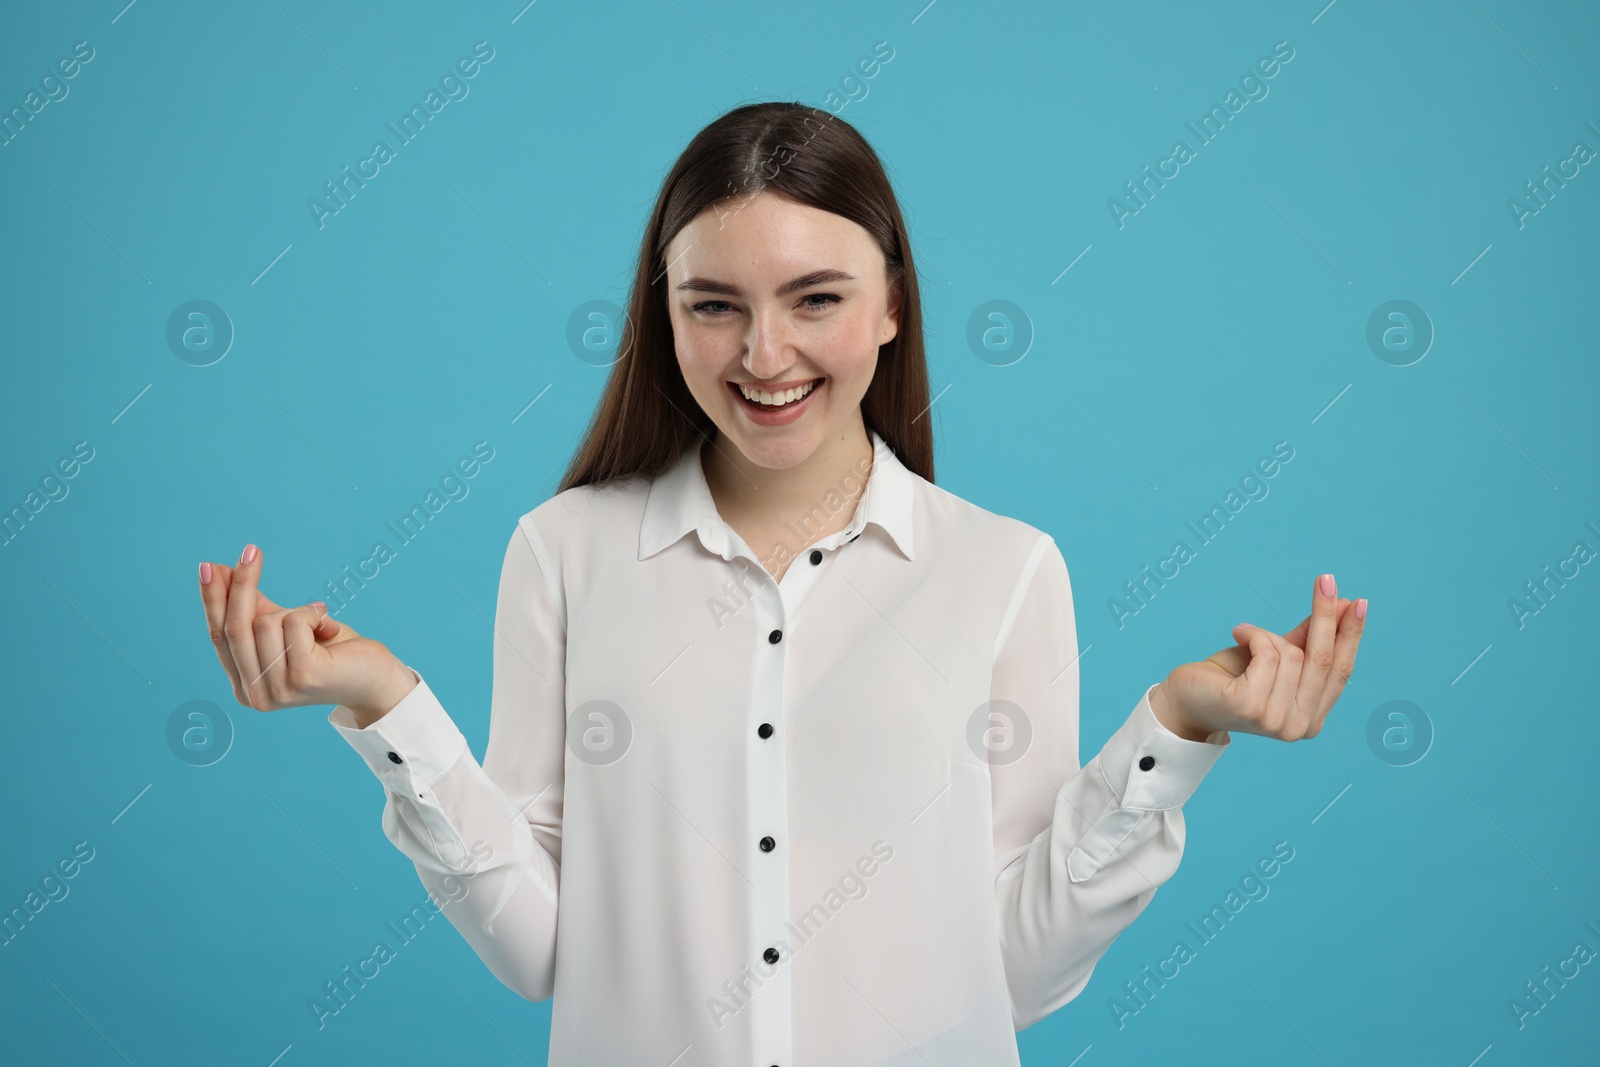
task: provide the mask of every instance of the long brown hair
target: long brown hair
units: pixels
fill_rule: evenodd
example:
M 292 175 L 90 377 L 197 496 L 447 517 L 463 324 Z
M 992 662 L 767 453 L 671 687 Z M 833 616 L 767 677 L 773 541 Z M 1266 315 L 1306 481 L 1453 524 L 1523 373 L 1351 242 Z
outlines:
M 691 394 L 676 361 L 667 297 L 665 252 L 672 239 L 703 211 L 730 197 L 750 198 L 763 189 L 854 221 L 870 233 L 884 255 L 891 295 L 898 284 L 900 305 L 897 335 L 880 348 L 875 372 L 861 403 L 864 422 L 884 439 L 906 468 L 933 482 L 933 443 L 929 417 L 929 387 L 920 311 L 920 297 L 909 239 L 893 189 L 876 153 L 854 127 L 829 113 L 796 102 L 778 101 L 745 105 L 726 112 L 701 130 L 683 151 L 663 183 L 642 240 L 615 362 L 596 410 L 557 491 L 639 475 L 651 478 L 668 470 L 684 451 L 714 433 L 714 425 Z

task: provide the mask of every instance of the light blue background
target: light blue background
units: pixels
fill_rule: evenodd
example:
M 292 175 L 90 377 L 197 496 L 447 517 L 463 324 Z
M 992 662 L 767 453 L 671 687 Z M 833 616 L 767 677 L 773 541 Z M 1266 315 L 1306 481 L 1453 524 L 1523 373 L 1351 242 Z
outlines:
M 1600 951 L 1596 686 L 1600 567 L 1589 564 L 1520 629 L 1507 602 L 1581 540 L 1600 550 L 1594 328 L 1600 163 L 1591 163 L 1520 229 L 1506 203 L 1581 140 L 1600 151 L 1600 17 L 1592 4 L 1424 3 L 869 4 L 750 5 L 686 0 L 619 5 L 199 3 L 112 0 L 14 9 L 0 43 L 0 103 L 9 110 L 81 39 L 96 56 L 0 155 L 4 448 L 0 503 L 9 510 L 81 439 L 96 455 L 1 554 L 7 746 L 0 909 L 9 910 L 81 839 L 96 856 L 0 955 L 0 1026 L 8 1063 L 292 1065 L 443 1061 L 464 1042 L 475 1065 L 544 1063 L 549 1011 L 504 989 L 440 918 L 319 1032 L 305 1003 L 424 896 L 412 867 L 381 835 L 382 789 L 324 721 L 327 707 L 258 714 L 235 703 L 204 632 L 195 565 L 262 545 L 267 593 L 288 604 L 315 598 L 480 439 L 496 457 L 341 616 L 424 670 L 481 758 L 487 731 L 493 594 L 513 521 L 551 494 L 606 375 L 567 348 L 568 315 L 594 298 L 622 302 L 643 222 L 667 168 L 694 132 L 728 106 L 783 97 L 837 109 L 826 95 L 882 39 L 896 54 L 843 110 L 886 159 L 912 229 L 923 285 L 941 485 L 1056 536 L 1074 579 L 1083 662 L 1083 756 L 1091 757 L 1152 681 L 1227 644 L 1236 621 L 1286 629 L 1304 616 L 1317 572 L 1373 605 L 1356 675 L 1319 738 L 1292 745 L 1241 734 L 1190 803 L 1183 866 L 1105 957 L 1081 997 L 1020 1036 L 1025 1064 L 1563 1064 L 1593 1062 L 1600 1035 L 1600 963 L 1591 963 L 1520 1029 L 1507 1003 L 1581 941 Z M 495 59 L 320 231 L 305 203 L 481 39 Z M 1284 39 L 1295 57 L 1162 192 L 1119 230 L 1106 203 L 1248 71 Z M 1258 499 L 1120 629 L 1106 605 L 1280 440 L 1296 451 Z M 1255 901 L 1120 1030 L 1107 1005 L 1281 840 L 1296 853 Z M 166 347 L 167 318 L 193 298 L 224 307 L 238 335 L 220 363 L 195 368 Z M 221 762 L 194 768 L 168 750 L 168 716 L 195 698 L 225 707 L 237 736 Z M 1396 368 L 1367 348 L 1367 317 L 1391 298 L 1417 302 L 1437 332 L 1425 359 Z M 968 318 L 996 298 L 1022 307 L 1034 337 L 1025 359 L 997 368 L 967 347 Z M 1420 762 L 1392 767 L 1366 741 L 1375 708 L 1401 698 L 1421 707 L 1436 736 Z

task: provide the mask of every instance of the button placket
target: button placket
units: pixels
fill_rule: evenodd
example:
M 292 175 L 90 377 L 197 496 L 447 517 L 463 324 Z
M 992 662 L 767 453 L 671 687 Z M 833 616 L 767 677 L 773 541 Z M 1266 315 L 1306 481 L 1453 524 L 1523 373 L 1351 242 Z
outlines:
M 787 774 L 783 726 L 786 665 L 793 636 L 789 629 L 805 583 L 811 576 L 808 567 L 783 584 L 768 578 L 762 582 L 752 605 L 756 610 L 753 648 L 756 683 L 750 688 L 755 705 L 747 710 L 749 766 L 747 785 L 750 817 L 744 866 L 753 886 L 750 928 L 753 969 L 763 985 L 760 993 L 749 1004 L 756 1062 L 792 1062 L 791 971 L 788 965 L 789 876 L 787 851 L 776 848 L 787 827 Z

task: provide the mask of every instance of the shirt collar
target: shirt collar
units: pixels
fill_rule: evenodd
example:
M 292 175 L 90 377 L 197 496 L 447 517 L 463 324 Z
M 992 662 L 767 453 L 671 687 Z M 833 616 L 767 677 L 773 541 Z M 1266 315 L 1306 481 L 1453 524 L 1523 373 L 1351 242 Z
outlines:
M 730 529 L 717 511 L 700 460 L 701 445 L 694 445 L 685 450 L 672 467 L 652 481 L 645 505 L 640 534 L 638 559 L 646 559 L 694 531 L 708 550 L 731 560 Z M 914 477 L 875 430 L 868 429 L 874 450 L 874 463 L 850 524 L 838 537 L 839 543 L 856 538 L 870 523 L 883 530 L 908 560 L 914 559 L 912 533 Z M 841 485 L 837 495 L 840 501 L 848 501 L 847 489 Z

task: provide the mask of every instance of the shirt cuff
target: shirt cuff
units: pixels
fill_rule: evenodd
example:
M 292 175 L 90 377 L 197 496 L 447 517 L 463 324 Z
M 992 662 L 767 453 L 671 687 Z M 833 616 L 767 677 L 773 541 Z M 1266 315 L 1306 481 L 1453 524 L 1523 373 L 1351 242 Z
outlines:
M 1228 731 L 1215 731 L 1204 741 L 1192 741 L 1178 736 L 1161 723 L 1150 707 L 1149 694 L 1156 686 L 1151 684 L 1128 719 L 1107 742 L 1098 755 L 1100 772 L 1123 808 L 1155 812 L 1182 807 L 1232 740 Z
M 357 727 L 353 710 L 343 705 L 336 705 L 327 719 L 389 790 L 414 797 L 451 767 L 468 748 L 466 740 L 421 675 L 408 665 L 418 684 L 387 713 L 364 729 Z

